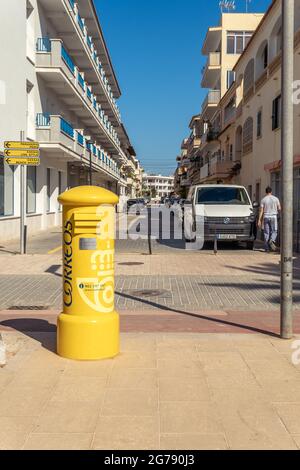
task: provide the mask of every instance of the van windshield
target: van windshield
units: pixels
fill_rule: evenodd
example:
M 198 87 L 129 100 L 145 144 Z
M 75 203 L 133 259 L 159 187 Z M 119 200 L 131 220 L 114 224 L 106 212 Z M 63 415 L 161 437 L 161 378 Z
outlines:
M 198 190 L 196 201 L 197 204 L 216 205 L 249 205 L 250 203 L 249 198 L 246 192 L 243 188 L 229 187 L 213 187 L 209 188 L 203 188 Z

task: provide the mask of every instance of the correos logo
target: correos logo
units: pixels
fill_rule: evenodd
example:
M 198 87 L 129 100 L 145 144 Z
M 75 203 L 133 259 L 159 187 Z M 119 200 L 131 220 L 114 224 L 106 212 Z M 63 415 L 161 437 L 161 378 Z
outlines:
M 73 255 L 72 243 L 73 237 L 72 232 L 73 234 L 73 226 L 71 221 L 67 221 L 64 228 L 64 274 L 63 272 L 64 278 L 64 305 L 71 308 L 73 300 L 73 271 L 72 267 Z

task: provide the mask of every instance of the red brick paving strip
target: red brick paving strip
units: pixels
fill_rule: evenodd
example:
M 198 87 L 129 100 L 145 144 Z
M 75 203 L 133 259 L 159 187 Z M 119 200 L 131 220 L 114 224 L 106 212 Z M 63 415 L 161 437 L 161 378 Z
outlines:
M 225 311 L 215 312 L 207 311 L 186 313 L 186 312 L 163 310 L 146 310 L 138 312 L 132 312 L 126 311 L 120 312 L 121 316 L 121 332 L 134 333 L 226 333 L 250 333 L 279 334 L 280 322 L 280 311 Z M 6 331 L 15 330 L 25 332 L 56 332 L 56 323 L 59 312 L 53 311 L 4 311 L 0 313 L 0 331 Z M 295 315 L 294 328 L 295 334 L 300 334 L 300 311 L 296 311 Z

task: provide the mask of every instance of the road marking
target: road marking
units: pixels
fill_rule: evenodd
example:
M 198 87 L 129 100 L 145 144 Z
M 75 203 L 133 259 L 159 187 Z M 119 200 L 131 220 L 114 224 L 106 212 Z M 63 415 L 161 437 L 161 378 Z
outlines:
M 60 246 L 48 252 L 48 255 L 54 254 L 55 253 L 61 250 L 62 250 L 62 246 Z

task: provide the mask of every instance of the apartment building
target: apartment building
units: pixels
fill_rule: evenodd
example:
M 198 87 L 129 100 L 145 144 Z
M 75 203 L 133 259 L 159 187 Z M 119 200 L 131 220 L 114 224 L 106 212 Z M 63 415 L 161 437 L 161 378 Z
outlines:
M 167 177 L 160 175 L 153 175 L 143 174 L 143 191 L 144 195 L 149 194 L 152 199 L 159 199 L 164 197 L 168 197 L 174 190 L 174 176 Z
M 24 131 L 26 140 L 39 141 L 41 150 L 41 165 L 37 167 L 28 167 L 26 173 L 26 200 L 27 224 L 29 233 L 59 225 L 61 221 L 61 211 L 56 196 L 68 188 L 89 183 L 90 167 L 92 167 L 92 184 L 106 188 L 120 195 L 120 206 L 126 202 L 128 191 L 127 177 L 128 171 L 135 170 L 136 155 L 123 125 L 117 101 L 121 93 L 94 4 L 91 0 L 1 0 L 0 60 L 2 65 L 0 73 L 0 154 L 3 150 L 3 142 L 7 140 L 20 140 L 20 132 Z M 20 168 L 7 166 L 0 157 L 0 240 L 17 237 L 19 227 L 20 209 Z
M 193 139 L 193 133 L 188 140 L 194 147 L 190 161 L 189 158 L 190 149 L 187 156 L 189 162 L 186 172 L 185 185 L 181 187 L 181 192 L 192 184 L 198 184 L 205 181 L 212 176 L 210 171 L 214 166 L 214 162 L 219 159 L 220 151 L 220 145 L 218 138 L 220 130 L 220 101 L 235 80 L 234 66 L 248 44 L 253 34 L 263 17 L 261 13 L 222 13 L 219 24 L 208 29 L 202 48 L 202 54 L 208 58 L 202 72 L 201 87 L 209 90 L 202 104 L 201 114 L 197 115 L 197 123 L 196 140 Z M 192 125 L 195 124 L 192 118 Z
M 234 68 L 235 81 L 220 102 L 219 110 L 221 118 L 221 127 L 218 137 L 220 144 L 220 158 L 214 163 L 222 181 L 242 184 L 247 187 L 253 201 L 260 201 L 264 194 L 266 186 L 271 185 L 276 195 L 281 197 L 281 70 L 282 36 L 281 0 L 274 0 L 244 52 L 239 59 Z M 300 138 L 299 89 L 295 89 L 294 121 L 295 125 L 294 136 L 294 231 L 295 249 L 300 250 Z M 300 0 L 295 0 L 295 39 L 294 43 L 295 53 L 295 80 L 299 80 L 300 72 Z
M 200 168 L 200 162 L 198 157 L 198 153 L 201 145 L 201 137 L 203 133 L 203 120 L 201 114 L 193 116 L 189 125 L 189 129 L 191 130 L 190 136 L 182 142 L 181 149 L 181 155 L 177 157 L 178 167 L 175 174 L 175 191 L 183 197 L 186 197 L 188 189 L 192 184 L 199 184 Z

